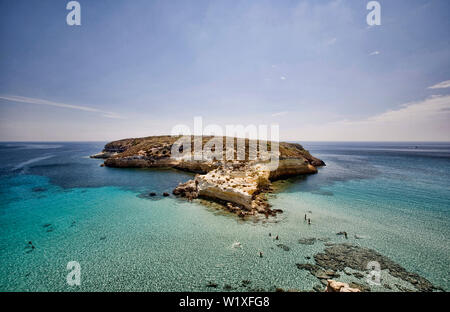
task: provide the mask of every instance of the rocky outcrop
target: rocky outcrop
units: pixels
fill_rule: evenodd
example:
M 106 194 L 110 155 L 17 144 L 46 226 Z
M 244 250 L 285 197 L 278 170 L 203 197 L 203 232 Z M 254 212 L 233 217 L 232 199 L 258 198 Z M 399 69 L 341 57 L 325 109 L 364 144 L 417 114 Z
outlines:
M 327 280 L 327 285 L 325 291 L 326 292 L 360 292 L 360 289 L 356 288 L 351 288 L 349 285 L 349 284 L 332 280 Z
M 179 196 L 184 197 L 190 200 L 194 199 L 198 197 L 198 193 L 197 182 L 194 180 L 190 180 L 188 181 L 180 184 L 173 190 L 173 194 Z
M 172 191 L 176 195 L 190 199 L 194 198 L 201 197 L 224 203 L 228 210 L 238 213 L 242 217 L 248 215 L 256 215 L 257 213 L 271 215 L 275 215 L 277 211 L 271 210 L 267 201 L 263 193 L 270 185 L 270 170 L 262 165 L 244 165 L 239 168 L 228 169 L 222 167 L 210 171 L 206 174 L 202 175 L 196 175 L 195 179 L 179 185 Z
M 103 152 L 98 153 L 90 156 L 90 158 L 105 159 L 107 159 L 116 155 L 118 153 L 112 152 L 103 151 Z
M 375 261 L 379 263 L 382 270 L 388 270 L 389 274 L 410 284 L 419 291 L 424 292 L 431 292 L 439 289 L 426 279 L 413 272 L 409 272 L 398 264 L 386 257 L 371 249 L 344 243 L 345 244 L 338 244 L 327 247 L 323 253 L 319 253 L 314 256 L 315 261 L 319 266 L 336 271 L 343 271 L 346 267 L 360 271 L 366 271 L 368 263 Z
M 350 274 L 359 279 L 368 278 L 368 264 L 374 261 L 379 264 L 380 270 L 387 271 L 389 275 L 402 280 L 410 285 L 410 289 L 415 289 L 421 292 L 443 291 L 442 289 L 434 285 L 429 281 L 416 273 L 410 272 L 390 259 L 371 249 L 345 243 L 341 244 L 337 244 L 329 243 L 324 251 L 314 255 L 315 264 L 305 263 L 296 263 L 298 269 L 309 271 L 312 275 L 321 280 L 322 283 L 331 279 L 340 277 L 338 272 L 342 272 L 346 273 L 347 268 L 357 271 Z M 346 286 L 365 292 L 370 290 L 370 286 L 353 282 Z M 330 285 L 330 291 L 338 289 L 342 283 L 340 284 L 334 284 Z M 398 290 L 402 288 L 397 286 Z
M 230 211 L 237 213 L 241 216 L 263 214 L 267 216 L 275 214 L 281 210 L 271 210 L 264 193 L 270 189 L 271 181 L 295 175 L 317 173 L 317 166 L 325 165 L 321 160 L 314 157 L 299 144 L 280 142 L 277 154 L 278 162 L 276 168 L 271 167 L 269 160 L 255 160 L 249 156 L 249 145 L 255 143 L 266 144 L 267 151 L 256 150 L 258 156 L 267 155 L 271 149 L 274 143 L 264 141 L 260 142 L 245 140 L 245 152 L 241 160 L 223 160 L 212 159 L 196 160 L 192 157 L 172 157 L 172 147 L 180 137 L 164 136 L 158 136 L 134 139 L 127 139 L 116 141 L 106 144 L 104 149 L 101 153 L 91 156 L 95 158 L 106 158 L 104 164 L 108 167 L 122 168 L 126 167 L 143 168 L 170 167 L 191 172 L 198 173 L 193 180 L 180 184 L 173 190 L 173 194 L 190 200 L 200 197 L 220 202 Z M 230 152 L 225 144 L 229 138 L 223 138 L 223 159 L 227 158 L 225 153 Z M 211 141 L 212 137 L 201 137 L 201 144 L 202 148 Z M 231 138 L 235 145 L 233 145 L 232 155 L 237 155 L 237 143 L 236 139 Z M 191 156 L 194 152 L 194 139 L 199 137 L 191 137 Z

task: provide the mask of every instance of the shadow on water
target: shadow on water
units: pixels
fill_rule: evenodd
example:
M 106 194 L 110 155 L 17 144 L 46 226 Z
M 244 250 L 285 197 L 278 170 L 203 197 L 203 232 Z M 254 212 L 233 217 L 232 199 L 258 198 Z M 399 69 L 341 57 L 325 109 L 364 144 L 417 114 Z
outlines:
M 327 190 L 327 188 L 338 182 L 345 182 L 355 180 L 373 179 L 380 175 L 381 171 L 370 163 L 366 159 L 357 157 L 327 156 L 321 158 L 326 162 L 327 166 L 320 168 L 317 174 L 299 176 L 288 178 L 289 179 L 274 182 L 275 190 L 289 193 L 298 192 L 307 192 L 320 195 L 329 196 L 333 196 L 333 192 Z

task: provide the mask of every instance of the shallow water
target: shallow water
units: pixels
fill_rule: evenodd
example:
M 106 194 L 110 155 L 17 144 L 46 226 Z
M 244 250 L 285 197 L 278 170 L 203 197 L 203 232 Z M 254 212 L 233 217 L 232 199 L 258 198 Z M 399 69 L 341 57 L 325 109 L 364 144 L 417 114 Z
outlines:
M 307 237 L 328 238 L 335 242 L 348 242 L 372 248 L 391 258 L 409 270 L 417 273 L 449 291 L 450 243 L 450 144 L 398 143 L 308 143 L 303 145 L 328 164 L 315 175 L 291 179 L 287 182 L 276 182 L 282 191 L 271 196 L 271 204 L 286 211 L 277 218 L 256 222 L 244 221 L 217 208 L 160 195 L 193 175 L 173 170 L 152 170 L 100 168 L 101 161 L 86 157 L 101 150 L 104 143 L 0 143 L 0 238 L 0 290 L 82 291 L 137 290 L 160 291 L 219 291 L 226 283 L 236 290 L 257 289 L 272 290 L 276 288 L 309 290 L 320 282 L 308 272 L 298 270 L 295 264 L 313 262 L 304 258 L 324 250 L 324 243 L 319 241 L 312 245 L 299 244 L 298 239 Z M 78 261 L 81 266 L 81 286 L 69 286 L 66 282 L 68 261 Z M 335 234 L 340 231 L 349 232 L 349 240 Z M 313 223 L 308 226 L 304 221 L 305 212 Z M 159 193 L 155 199 L 146 195 L 152 191 Z M 218 284 L 217 288 L 206 287 L 209 281 Z M 234 242 L 240 242 L 243 248 L 232 248 Z M 276 245 L 283 244 L 290 248 L 288 252 Z M 243 279 L 251 282 L 246 288 L 242 286 Z M 30 240 L 36 249 L 27 248 Z

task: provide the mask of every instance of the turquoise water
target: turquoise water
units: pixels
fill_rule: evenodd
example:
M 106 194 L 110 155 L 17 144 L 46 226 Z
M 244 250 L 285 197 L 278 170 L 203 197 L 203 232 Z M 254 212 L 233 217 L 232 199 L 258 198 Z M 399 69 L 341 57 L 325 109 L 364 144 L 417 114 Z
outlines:
M 286 211 L 277 218 L 257 222 L 243 221 L 217 207 L 159 196 L 193 175 L 173 170 L 148 170 L 100 168 L 101 161 L 86 157 L 102 149 L 103 143 L 0 143 L 0 197 L 0 291 L 209 291 L 220 290 L 227 284 L 237 291 L 247 289 L 241 286 L 243 280 L 252 281 L 247 288 L 270 290 L 275 288 L 310 290 L 319 281 L 306 271 L 298 270 L 294 264 L 312 262 L 304 258 L 324 250 L 324 244 L 300 245 L 297 239 L 306 237 L 329 238 L 335 242 L 344 242 L 344 238 L 335 234 L 341 230 L 349 233 L 349 242 L 372 248 L 391 258 L 409 270 L 418 273 L 444 289 L 450 290 L 450 144 L 398 143 L 308 143 L 303 145 L 328 164 L 316 175 L 292 179 L 285 183 L 277 183 L 283 190 L 271 196 L 270 200 L 274 207 Z M 78 261 L 81 266 L 81 286 L 69 286 L 66 282 L 68 261 Z M 303 218 L 307 211 L 313 223 L 309 226 L 303 222 Z M 277 247 L 281 243 L 290 247 L 289 252 Z M 152 190 L 159 194 L 155 199 L 147 196 Z M 211 289 L 206 286 L 211 281 L 219 286 Z M 232 248 L 234 242 L 240 242 L 243 248 Z M 35 249 L 28 248 L 28 241 L 32 241 Z M 273 239 L 279 234 L 279 242 Z M 259 250 L 265 254 L 259 258 Z

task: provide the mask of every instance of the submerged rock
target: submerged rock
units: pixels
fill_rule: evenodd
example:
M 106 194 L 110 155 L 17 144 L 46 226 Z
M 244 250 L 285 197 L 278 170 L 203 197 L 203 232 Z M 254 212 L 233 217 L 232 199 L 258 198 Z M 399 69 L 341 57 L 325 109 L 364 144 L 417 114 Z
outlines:
M 314 291 L 319 292 L 323 292 L 324 290 L 323 286 L 321 285 L 315 285 L 313 288 Z
M 349 283 L 349 287 L 356 289 L 358 289 L 362 292 L 371 292 L 370 287 L 367 286 L 359 283 L 354 282 L 350 282 L 352 283 Z
M 206 286 L 206 287 L 213 288 L 217 288 L 218 286 L 219 285 L 213 282 L 209 281 Z
M 250 283 L 251 285 L 251 281 L 249 280 L 242 280 L 241 285 L 243 287 L 247 287 Z
M 317 238 L 301 238 L 303 239 L 299 239 L 298 242 L 299 244 L 308 245 L 313 245 L 315 243 L 316 239 Z
M 231 285 L 225 284 L 223 287 L 224 290 L 232 290 L 233 289 Z
M 47 189 L 42 187 L 35 187 L 31 190 L 34 192 L 43 192 L 47 191 Z
M 329 279 L 335 277 L 339 277 L 339 274 L 331 270 L 325 270 L 319 266 L 315 264 L 303 263 L 305 264 L 296 264 L 297 268 L 302 270 L 306 270 L 308 271 L 317 278 L 320 279 L 324 280 Z
M 337 271 L 344 271 L 345 268 L 349 268 L 360 271 L 366 271 L 369 262 L 374 261 L 378 262 L 380 264 L 381 270 L 388 270 L 390 275 L 403 280 L 409 283 L 419 291 L 428 292 L 440 289 L 424 278 L 415 273 L 410 272 L 388 258 L 371 249 L 352 245 L 350 244 L 344 243 L 342 244 L 337 244 L 327 247 L 323 253 L 319 253 L 314 256 L 317 265 L 322 268 Z M 355 273 L 352 274 L 356 277 Z
M 289 251 L 290 249 L 291 248 L 283 244 L 277 244 L 278 248 L 279 247 L 285 251 Z

